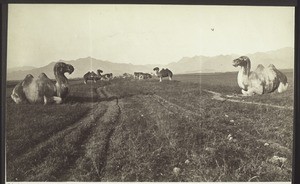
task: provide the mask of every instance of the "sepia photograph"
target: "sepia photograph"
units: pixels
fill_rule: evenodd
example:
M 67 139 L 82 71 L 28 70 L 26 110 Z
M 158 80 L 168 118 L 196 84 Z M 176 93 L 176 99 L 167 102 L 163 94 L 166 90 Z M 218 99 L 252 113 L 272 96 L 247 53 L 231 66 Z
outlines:
M 5 137 L 5 180 L 12 183 L 17 182 L 288 182 L 292 182 L 293 155 L 295 31 L 295 6 L 254 6 L 126 4 L 8 4 L 7 39 Z

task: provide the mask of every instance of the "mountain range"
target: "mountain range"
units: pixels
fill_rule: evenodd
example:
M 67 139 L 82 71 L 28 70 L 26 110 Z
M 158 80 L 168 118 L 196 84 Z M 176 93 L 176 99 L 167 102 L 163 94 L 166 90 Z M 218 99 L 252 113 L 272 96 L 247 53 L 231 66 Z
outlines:
M 135 65 L 128 63 L 116 63 L 109 61 L 105 61 L 89 57 L 66 61 L 64 60 L 58 60 L 73 65 L 75 70 L 70 76 L 66 75 L 69 78 L 81 78 L 86 72 L 100 69 L 104 71 L 104 73 L 112 73 L 115 75 L 121 75 L 126 72 L 128 73 L 132 73 L 136 71 L 152 73 L 154 67 L 167 68 L 171 70 L 174 74 L 197 73 L 202 73 L 225 72 L 236 71 L 239 69 L 232 67 L 232 60 L 240 56 L 236 54 L 232 54 L 230 55 L 220 55 L 211 57 L 199 55 L 191 57 L 184 57 L 178 61 L 170 63 L 166 65 Z M 290 47 L 280 49 L 266 52 L 260 52 L 247 54 L 251 61 L 252 70 L 254 70 L 258 64 L 262 64 L 266 66 L 273 63 L 278 69 L 290 69 L 294 68 L 294 49 Z M 8 68 L 7 73 L 7 80 L 19 80 L 24 78 L 29 73 L 36 77 L 43 72 L 50 78 L 54 78 L 53 69 L 55 62 L 52 62 L 47 65 L 39 68 L 29 66 L 12 68 Z

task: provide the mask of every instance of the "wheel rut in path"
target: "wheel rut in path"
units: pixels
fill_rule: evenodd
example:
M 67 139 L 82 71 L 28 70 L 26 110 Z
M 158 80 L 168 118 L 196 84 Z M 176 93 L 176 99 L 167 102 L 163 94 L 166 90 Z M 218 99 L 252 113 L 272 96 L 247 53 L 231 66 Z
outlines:
M 8 167 L 8 172 L 13 174 L 18 180 L 31 181 L 38 181 L 43 180 L 49 176 L 49 179 L 58 179 L 55 177 L 61 171 L 63 167 L 68 166 L 72 162 L 74 158 L 80 156 L 80 149 L 78 146 L 85 142 L 94 125 L 94 122 L 105 112 L 106 108 L 100 108 L 106 105 L 103 103 L 96 103 L 98 104 L 93 104 L 94 108 L 84 117 L 80 119 L 71 125 L 53 135 L 46 140 L 34 146 L 31 150 L 20 157 L 15 159 L 11 165 L 18 165 L 20 168 L 12 168 Z M 75 150 L 75 153 L 65 152 L 64 151 L 65 148 L 72 148 L 72 150 Z M 69 155 L 73 155 L 70 157 Z
M 117 97 L 109 92 L 107 90 L 107 86 L 103 86 L 105 87 L 99 87 L 96 89 L 96 93 L 97 93 L 101 101 L 102 100 L 112 100 L 117 99 Z
M 220 93 L 208 90 L 202 90 L 213 95 L 212 99 L 224 102 L 227 101 L 229 102 L 240 103 L 254 105 L 264 106 L 276 108 L 282 109 L 286 109 L 293 110 L 293 107 L 287 106 L 282 106 L 270 104 L 263 103 L 257 102 L 249 102 L 236 99 L 232 99 L 232 97 L 231 96 L 223 97 L 224 96 Z
M 157 102 L 167 109 L 171 112 L 176 113 L 180 112 L 185 114 L 190 115 L 201 117 L 203 117 L 204 110 L 202 108 L 200 112 L 197 112 L 199 113 L 187 109 L 171 102 L 158 95 L 154 94 L 155 95 L 147 95 L 150 97 L 155 101 Z
M 73 166 L 67 173 L 62 176 L 61 180 L 70 181 L 101 181 L 102 179 L 103 172 L 105 172 L 108 151 L 110 147 L 110 142 L 111 138 L 114 134 L 115 128 L 118 125 L 121 112 L 121 108 L 122 100 L 116 99 L 111 101 L 107 102 L 108 106 L 106 111 L 101 118 L 98 119 L 94 128 L 84 146 L 83 155 L 77 159 Z

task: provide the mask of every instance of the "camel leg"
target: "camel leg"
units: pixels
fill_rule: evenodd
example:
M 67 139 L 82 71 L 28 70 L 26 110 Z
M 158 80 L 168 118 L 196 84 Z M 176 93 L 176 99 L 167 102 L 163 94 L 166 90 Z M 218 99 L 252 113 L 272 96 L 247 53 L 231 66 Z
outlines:
M 53 100 L 54 100 L 56 104 L 61 104 L 62 102 L 62 98 L 60 97 L 53 96 Z
M 243 96 L 252 96 L 254 94 L 253 89 L 248 89 L 248 91 L 246 91 L 242 89 L 242 92 Z
M 48 100 L 46 96 L 44 96 L 44 104 L 45 106 L 48 102 Z
M 84 84 L 87 84 L 87 82 L 88 81 L 84 80 Z
M 278 88 L 278 92 L 281 93 L 287 90 L 288 84 L 289 83 L 283 84 L 281 81 Z
M 169 75 L 169 79 L 171 82 L 172 79 Z
M 162 77 L 160 77 L 160 81 L 158 82 L 162 82 Z
M 255 89 L 254 93 L 261 95 L 264 93 L 264 87 L 261 85 Z
M 55 96 L 51 97 L 48 97 L 44 96 L 44 105 L 54 102 L 57 104 L 61 104 L 62 102 L 62 98 L 60 97 Z
M 241 91 L 244 97 L 245 96 L 247 95 L 247 91 L 246 91 L 242 89 Z

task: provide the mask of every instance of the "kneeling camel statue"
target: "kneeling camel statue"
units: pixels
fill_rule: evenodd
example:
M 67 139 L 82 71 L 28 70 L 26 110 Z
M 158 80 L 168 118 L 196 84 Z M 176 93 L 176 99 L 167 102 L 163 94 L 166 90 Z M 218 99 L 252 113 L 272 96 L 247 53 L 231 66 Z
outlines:
M 237 78 L 239 87 L 242 88 L 242 94 L 245 96 L 251 96 L 255 94 L 259 94 L 270 93 L 276 90 L 280 93 L 281 93 L 287 90 L 288 84 L 286 75 L 285 75 L 277 69 L 276 68 L 273 64 L 270 64 L 266 69 L 263 65 L 259 64 L 256 69 L 255 71 L 250 71 L 251 67 L 251 63 L 249 58 L 246 56 L 242 56 L 238 58 L 233 60 L 233 66 L 236 67 L 240 66 L 240 70 L 239 70 Z
M 45 73 L 41 73 L 36 79 L 30 73 L 25 77 L 23 81 L 22 81 L 16 85 L 12 92 L 11 97 L 14 101 L 14 102 L 18 104 L 23 102 L 36 103 L 43 103 L 45 104 L 53 102 L 60 104 L 65 99 L 69 92 L 68 78 L 63 74 L 67 72 L 70 74 L 74 71 L 74 66 L 61 62 L 57 62 L 54 67 L 54 73 L 56 81 L 55 83 L 47 77 Z

